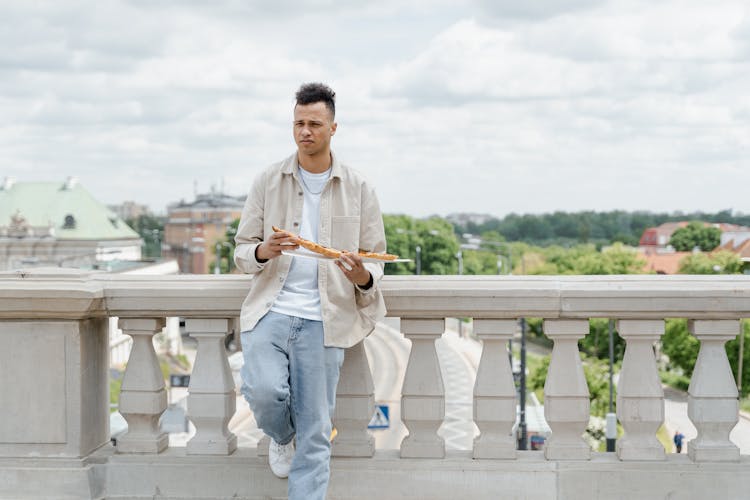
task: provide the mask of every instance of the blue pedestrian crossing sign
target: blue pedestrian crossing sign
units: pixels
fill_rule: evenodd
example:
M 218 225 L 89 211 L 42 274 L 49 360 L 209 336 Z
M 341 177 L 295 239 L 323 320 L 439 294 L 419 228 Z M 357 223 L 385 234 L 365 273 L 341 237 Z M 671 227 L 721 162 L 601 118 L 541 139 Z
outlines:
M 368 429 L 385 429 L 389 428 L 389 409 L 388 405 L 375 405 L 375 412 L 368 425 Z

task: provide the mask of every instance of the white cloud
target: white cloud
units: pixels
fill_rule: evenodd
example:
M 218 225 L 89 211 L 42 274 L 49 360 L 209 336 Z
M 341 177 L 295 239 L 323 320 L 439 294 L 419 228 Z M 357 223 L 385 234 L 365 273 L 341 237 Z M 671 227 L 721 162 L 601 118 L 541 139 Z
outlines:
M 342 9 L 329 0 L 258 2 L 225 0 L 218 2 L 12 2 L 0 22 L 0 158 L 4 173 L 22 180 L 59 179 L 75 174 L 106 203 L 132 198 L 161 210 L 169 202 L 192 196 L 194 179 L 203 191 L 223 178 L 229 193 L 242 194 L 260 168 L 293 152 L 290 124 L 294 90 L 302 81 L 323 80 L 337 89 L 339 130 L 334 142 L 337 153 L 376 181 L 385 211 L 421 215 L 462 211 L 495 213 L 611 208 L 681 210 L 726 208 L 727 203 L 750 212 L 743 186 L 750 184 L 750 62 L 750 19 L 741 1 L 709 4 L 695 0 L 656 2 L 628 1 L 491 2 L 462 6 L 444 0 L 405 5 L 394 1 L 349 3 Z
M 595 7 L 606 3 L 606 0 L 540 0 L 526 1 L 504 0 L 478 0 L 477 2 L 484 13 L 496 19 L 512 19 L 537 20 L 543 20 L 563 14 L 581 11 Z

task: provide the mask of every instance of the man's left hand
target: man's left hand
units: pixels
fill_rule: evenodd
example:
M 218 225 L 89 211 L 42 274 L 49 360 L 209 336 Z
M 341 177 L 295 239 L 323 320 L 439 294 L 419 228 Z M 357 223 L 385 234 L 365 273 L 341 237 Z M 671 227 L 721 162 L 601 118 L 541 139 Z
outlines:
M 368 284 L 371 278 L 370 272 L 365 268 L 361 259 L 357 254 L 347 252 L 343 252 L 336 264 L 350 281 L 356 285 L 363 287 Z

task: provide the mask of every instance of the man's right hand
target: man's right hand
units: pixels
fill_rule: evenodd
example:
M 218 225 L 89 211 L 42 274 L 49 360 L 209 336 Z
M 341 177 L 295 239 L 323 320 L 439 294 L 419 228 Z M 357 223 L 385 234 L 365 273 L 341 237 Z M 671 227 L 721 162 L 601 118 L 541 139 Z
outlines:
M 275 258 L 281 255 L 282 250 L 296 250 L 299 246 L 295 237 L 285 232 L 273 232 L 271 236 L 256 247 L 256 258 L 259 260 L 267 260 Z

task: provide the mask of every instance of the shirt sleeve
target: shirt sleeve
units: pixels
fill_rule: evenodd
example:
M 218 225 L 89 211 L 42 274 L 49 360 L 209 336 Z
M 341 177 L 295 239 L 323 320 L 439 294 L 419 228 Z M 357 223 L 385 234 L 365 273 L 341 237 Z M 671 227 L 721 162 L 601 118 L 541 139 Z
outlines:
M 264 239 L 264 219 L 265 189 L 264 189 L 266 173 L 264 172 L 256 177 L 245 202 L 235 238 L 235 244 L 234 261 L 238 269 L 250 274 L 256 274 L 263 270 L 267 261 L 259 262 L 256 258 L 255 250 Z
M 363 182 L 360 222 L 360 249 L 370 252 L 381 253 L 386 253 L 386 242 L 382 215 L 377 197 L 373 188 Z M 384 274 L 384 263 L 367 262 L 363 264 L 372 276 L 372 286 L 367 289 L 355 286 L 358 304 L 362 307 L 379 300 L 381 294 L 379 284 Z

